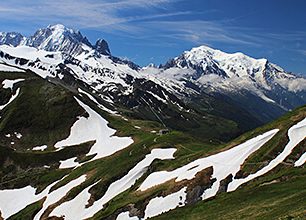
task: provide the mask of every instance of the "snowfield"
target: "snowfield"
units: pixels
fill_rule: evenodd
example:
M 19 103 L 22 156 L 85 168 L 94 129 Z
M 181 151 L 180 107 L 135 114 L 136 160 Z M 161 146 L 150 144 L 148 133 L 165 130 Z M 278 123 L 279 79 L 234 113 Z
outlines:
M 209 167 L 213 167 L 213 173 L 211 178 L 216 178 L 216 180 L 213 184 L 211 188 L 206 190 L 202 196 L 203 200 L 209 198 L 215 195 L 218 190 L 220 185 L 220 181 L 224 179 L 231 174 L 234 176 L 240 169 L 240 167 L 248 157 L 262 146 L 274 136 L 278 131 L 278 129 L 274 129 L 256 137 L 249 140 L 237 146 L 230 149 L 211 156 L 205 158 L 199 159 L 173 171 L 163 171 L 155 172 L 149 175 L 144 181 L 139 188 L 139 190 L 143 191 L 148 189 L 152 187 L 166 182 L 173 179 L 177 182 L 184 180 L 190 180 L 194 178 L 197 173 Z
M 193 48 L 189 51 L 185 51 L 181 56 L 174 58 L 175 65 L 169 68 L 159 68 L 152 66 L 145 67 L 136 70 L 121 62 L 115 62 L 108 56 L 102 55 L 96 56 L 94 48 L 91 48 L 82 43 L 86 50 L 79 54 L 72 54 L 74 62 L 69 62 L 65 65 L 71 70 L 71 74 L 76 78 L 86 83 L 96 90 L 100 90 L 103 88 L 107 90 L 116 90 L 120 84 L 124 89 L 123 94 L 127 95 L 133 91 L 133 85 L 126 82 L 125 78 L 142 79 L 149 80 L 161 86 L 171 93 L 182 95 L 182 93 L 195 94 L 199 92 L 188 87 L 185 81 L 189 81 L 210 91 L 229 92 L 235 92 L 243 90 L 247 90 L 269 103 L 273 103 L 282 106 L 270 93 L 275 85 L 294 93 L 306 91 L 306 79 L 302 77 L 298 77 L 285 71 L 281 68 L 265 59 L 255 59 L 241 53 L 236 53 L 230 54 L 204 46 Z M 4 62 L 10 65 L 28 69 L 36 73 L 43 78 L 50 77 L 57 77 L 61 79 L 65 76 L 57 72 L 59 65 L 64 63 L 69 60 L 64 52 L 61 52 L 58 44 L 55 51 L 47 51 L 51 45 L 45 44 L 47 42 L 54 44 L 58 40 L 50 38 L 57 37 L 60 32 L 50 35 L 45 43 L 36 48 L 22 45 L 15 47 L 4 45 L 0 45 L 0 51 L 17 58 L 24 58 L 36 63 L 34 66 L 30 65 L 19 65 L 15 59 L 10 60 L 5 58 L 0 58 L 0 61 Z M 157 99 L 166 103 L 168 101 L 155 94 L 151 94 Z M 198 77 L 197 69 L 203 70 L 203 74 Z M 270 75 L 268 80 L 264 75 Z
M 51 192 L 49 192 L 47 196 L 45 201 L 44 201 L 42 209 L 35 215 L 34 220 L 39 220 L 42 216 L 48 207 L 53 204 L 57 202 L 67 194 L 70 190 L 84 182 L 86 179 L 86 175 L 83 175 L 75 179 L 63 186 Z
M 10 88 L 12 91 L 14 84 L 25 80 L 23 79 L 16 79 L 14 80 L 4 80 L 2 83 L 4 89 L 6 89 Z M 16 91 L 16 92 L 10 99 L 6 104 L 0 106 L 0 111 L 2 110 L 12 102 L 13 102 L 15 98 L 19 95 L 20 89 L 19 87 Z
M 173 179 L 177 182 L 187 179 L 188 180 L 193 179 L 197 173 L 209 167 L 213 166 L 213 173 L 211 178 L 217 178 L 210 189 L 205 190 L 202 196 L 203 200 L 216 195 L 220 185 L 220 181 L 224 179 L 231 174 L 234 176 L 240 169 L 240 167 L 250 155 L 270 140 L 278 131 L 278 129 L 274 129 L 227 150 L 207 157 L 196 160 L 184 166 L 172 171 L 161 171 L 155 172 L 149 175 L 140 186 L 138 190 L 145 190 Z M 65 220 L 84 219 L 89 218 L 105 207 L 103 206 L 121 193 L 132 187 L 139 178 L 141 178 L 155 159 L 165 160 L 172 159 L 176 149 L 170 148 L 168 149 L 155 149 L 136 165 L 124 176 L 110 185 L 102 198 L 94 202 L 92 206 L 85 208 L 91 196 L 89 190 L 100 181 L 98 181 L 87 187 L 73 199 L 65 202 L 54 208 L 48 216 L 64 216 Z M 61 200 L 71 189 L 83 183 L 86 179 L 86 175 L 84 175 L 51 192 L 50 190 L 58 181 L 51 184 L 39 194 L 35 194 L 36 189 L 30 186 L 19 189 L 5 190 L 0 190 L 0 208 L 2 215 L 5 219 L 25 208 L 26 206 L 46 197 L 42 208 L 36 215 L 34 219 L 37 220 L 41 218 L 50 205 L 54 204 Z M 282 162 L 292 151 L 306 136 L 306 118 L 288 129 L 289 141 L 282 152 L 265 167 L 243 179 L 234 179 L 228 186 L 228 192 L 236 189 L 242 184 L 268 172 Z M 185 205 L 186 193 L 186 186 L 180 190 L 164 197 L 156 197 L 150 200 L 145 209 L 145 213 L 144 220 L 161 214 L 168 211 Z M 77 166 L 74 157 L 61 162 L 60 168 L 64 168 Z M 118 214 L 117 220 L 135 220 L 139 217 L 130 217 L 128 211 Z M 302 166 L 305 162 L 306 152 L 296 161 L 295 166 Z M 89 107 L 79 101 L 84 109 L 90 113 Z
M 113 136 L 116 131 L 108 126 L 108 122 L 92 109 L 87 105 L 80 101 L 79 99 L 75 98 L 81 107 L 89 114 L 89 118 L 81 117 L 75 122 L 71 128 L 70 135 L 65 139 L 60 141 L 55 144 L 55 148 L 61 149 L 67 146 L 77 145 L 86 142 L 91 141 L 95 141 L 94 145 L 91 148 L 87 155 L 92 155 L 96 154 L 94 158 L 90 161 L 104 157 L 108 156 L 120 150 L 125 148 L 134 142 L 131 137 L 121 137 Z
M 86 174 L 78 178 L 73 180 L 65 185 L 51 192 L 50 193 L 50 189 L 55 185 L 62 180 L 68 176 L 64 177 L 60 180 L 54 182 L 48 186 L 40 193 L 36 195 L 36 189 L 31 186 L 28 186 L 18 189 L 0 190 L 0 210 L 3 218 L 6 219 L 22 210 L 27 206 L 42 199 L 42 198 L 46 197 L 45 201 L 44 201 L 42 209 L 35 215 L 34 219 L 39 220 L 47 208 L 51 205 L 57 202 L 62 198 L 73 188 L 79 185 L 86 180 Z
M 132 217 L 129 216 L 129 212 L 128 211 L 126 212 L 121 213 L 117 216 L 116 220 L 138 220 L 140 219 L 136 216 Z
M 90 188 L 91 188 L 99 182 L 99 181 L 91 185 L 86 188 L 74 198 L 75 199 L 63 203 L 59 206 L 54 209 L 49 216 L 65 216 L 65 220 L 72 219 L 80 219 L 80 213 L 81 211 L 86 209 L 86 206 L 89 200 L 91 195 L 89 192 Z
M 169 159 L 174 159 L 173 155 L 177 149 L 171 148 L 169 149 L 153 149 L 150 154 L 149 154 L 133 168 L 125 176 L 111 184 L 102 198 L 94 202 L 93 205 L 86 209 L 85 208 L 89 198 L 90 197 L 88 191 L 91 188 L 89 187 L 83 190 L 77 197 L 70 201 L 65 202 L 52 211 L 52 215 L 60 217 L 60 216 L 64 215 L 66 220 L 83 219 L 89 218 L 102 209 L 104 205 L 116 196 L 133 186 L 138 179 L 147 171 L 147 167 L 156 159 L 164 160 Z M 84 207 L 75 211 L 74 209 L 68 208 L 73 206 L 73 204 L 78 204 L 78 207 Z
M 0 50 L 12 56 L 34 61 L 38 59 L 41 61 L 45 63 L 54 64 L 58 64 L 62 62 L 63 62 L 62 55 L 60 52 L 49 52 L 44 50 L 40 50 L 33 47 L 25 46 L 19 46 L 15 47 L 4 45 L 0 45 Z M 53 58 L 49 58 L 48 56 L 52 55 Z M 20 68 L 19 71 L 21 71 Z
M 32 203 L 40 199 L 45 195 L 46 195 L 48 190 L 47 189 L 42 193 L 38 195 L 35 195 L 36 189 L 30 186 L 29 186 L 22 188 L 18 189 L 2 190 L 0 192 L 0 210 L 2 214 L 2 217 L 5 219 L 9 218 L 10 216 L 20 211 L 26 207 L 27 205 Z
M 11 72 L 25 72 L 25 71 L 18 68 L 2 64 L 1 62 L 0 64 L 0 71 Z
M 220 185 L 220 181 L 224 179 L 231 174 L 234 176 L 240 169 L 240 167 L 248 157 L 271 139 L 278 131 L 278 129 L 274 129 L 247 141 L 237 146 L 225 151 L 205 158 L 199 159 L 173 171 L 161 171 L 150 174 L 144 181 L 139 188 L 139 190 L 143 191 L 155 186 L 166 182 L 174 178 L 176 182 L 187 179 L 188 180 L 193 179 L 197 173 L 211 166 L 213 167 L 213 174 L 211 178 L 216 178 L 216 182 L 212 186 L 212 187 L 204 191 L 202 198 L 204 200 L 216 195 Z M 285 159 L 292 151 L 306 136 L 306 117 L 305 119 L 293 126 L 288 131 L 289 141 L 282 152 L 273 160 L 267 166 L 243 179 L 234 179 L 228 186 L 228 192 L 236 190 L 240 185 L 266 173 L 273 169 Z M 184 200 L 181 200 L 180 203 L 171 202 L 171 198 L 175 198 L 176 192 L 163 198 L 158 197 L 151 200 L 146 208 L 145 214 L 145 218 L 152 217 L 160 214 L 176 207 L 175 204 L 184 205 Z M 295 162 L 295 166 L 300 166 L 304 164 L 306 159 L 306 152 Z M 180 191 L 180 198 L 185 198 L 184 193 Z M 165 200 L 169 197 L 169 201 Z M 164 204 L 165 201 L 165 206 L 159 204 Z
M 36 189 L 30 186 L 27 186 L 23 188 L 18 189 L 0 190 L 0 210 L 4 219 L 6 219 L 22 210 L 23 209 L 28 205 L 29 205 L 41 199 L 46 196 L 50 190 L 55 184 L 59 182 L 60 181 L 55 181 L 55 182 L 51 184 L 39 194 L 36 195 Z

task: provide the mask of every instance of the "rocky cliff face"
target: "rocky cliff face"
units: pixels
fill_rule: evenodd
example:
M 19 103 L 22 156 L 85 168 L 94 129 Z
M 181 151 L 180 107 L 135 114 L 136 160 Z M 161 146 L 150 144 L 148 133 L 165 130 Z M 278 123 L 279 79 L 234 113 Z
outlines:
M 99 53 L 105 55 L 111 55 L 111 53 L 107 42 L 103 39 L 99 39 L 96 43 L 94 47 L 95 50 Z

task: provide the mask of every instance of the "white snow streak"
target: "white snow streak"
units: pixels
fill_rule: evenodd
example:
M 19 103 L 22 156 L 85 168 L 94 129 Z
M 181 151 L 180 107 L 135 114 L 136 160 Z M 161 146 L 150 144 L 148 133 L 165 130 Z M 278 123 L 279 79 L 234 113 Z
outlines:
M 305 119 L 293 126 L 288 130 L 288 133 L 289 141 L 285 147 L 282 153 L 280 154 L 274 159 L 266 166 L 260 170 L 253 174 L 251 174 L 245 178 L 241 179 L 234 179 L 228 186 L 228 191 L 233 191 L 237 189 L 242 184 L 247 182 L 268 172 L 284 161 L 286 157 L 290 155 L 292 151 L 295 147 L 297 145 L 306 137 L 306 117 Z
M 58 142 L 55 145 L 55 147 L 60 149 L 66 146 L 77 145 L 86 142 L 95 140 L 96 141 L 92 147 L 87 155 L 97 155 L 91 160 L 93 160 L 108 156 L 120 150 L 125 148 L 134 142 L 131 137 L 121 137 L 113 136 L 115 133 L 117 131 L 107 126 L 108 122 L 97 113 L 88 106 L 76 98 L 75 98 L 81 107 L 89 114 L 89 118 L 81 117 L 75 122 L 71 128 L 70 134 L 68 138 Z
M 91 194 L 89 193 L 89 189 L 91 188 L 99 182 L 99 181 L 91 185 L 86 188 L 79 194 L 73 199 L 69 201 L 67 201 L 63 203 L 59 206 L 54 209 L 51 213 L 50 216 L 65 216 L 65 220 L 67 220 L 72 219 L 70 220 L 80 219 L 80 215 L 79 214 L 81 210 L 85 210 L 85 206 L 86 206 L 90 198 Z
M 189 180 L 194 178 L 197 173 L 209 167 L 213 166 L 213 173 L 212 178 L 216 178 L 216 180 L 210 189 L 207 189 L 202 196 L 203 199 L 206 199 L 215 195 L 219 189 L 220 181 L 226 178 L 229 174 L 235 175 L 240 169 L 240 167 L 249 156 L 250 155 L 257 150 L 273 137 L 278 131 L 278 129 L 274 129 L 256 137 L 249 140 L 239 145 L 228 150 L 205 158 L 199 159 L 173 171 L 161 171 L 150 174 L 146 179 L 141 185 L 138 189 L 143 191 L 149 188 L 166 182 L 174 178 L 176 182 L 178 182 L 185 179 Z
M 177 192 L 171 194 L 164 197 L 156 197 L 152 199 L 146 207 L 145 211 L 145 215 L 144 219 L 150 218 L 161 214 L 169 211 L 178 207 L 184 206 L 186 198 L 186 187 L 183 188 Z
M 37 146 L 31 149 L 34 151 L 45 151 L 43 150 L 47 149 L 47 145 L 43 145 L 41 146 Z
M 91 100 L 96 103 L 98 107 L 104 111 L 105 111 L 111 114 L 116 114 L 119 112 L 113 111 L 107 108 L 99 103 L 98 102 L 92 95 L 79 88 L 78 90 L 79 92 L 84 94 L 88 96 L 90 100 Z
M 79 207 L 85 207 L 89 197 L 88 192 L 89 188 L 84 189 L 79 195 L 82 200 L 80 204 L 77 197 L 74 199 L 63 204 L 56 208 L 52 214 L 58 216 L 66 215 L 66 220 L 72 219 L 71 220 L 77 219 L 75 217 L 76 215 L 79 219 L 86 219 L 92 217 L 96 213 L 103 208 L 104 205 L 116 196 L 133 186 L 138 179 L 146 172 L 147 168 L 155 159 L 159 159 L 163 160 L 168 159 L 174 159 L 173 155 L 176 150 L 176 149 L 172 148 L 168 149 L 153 149 L 150 154 L 149 154 L 133 168 L 125 176 L 111 184 L 102 198 L 94 202 L 92 206 L 86 209 L 82 208 L 77 210 L 78 211 L 73 211 L 66 207 L 70 207 L 74 204 L 78 204 Z
M 17 98 L 18 94 L 19 96 L 20 89 L 19 87 L 16 91 L 16 92 L 10 99 L 7 103 L 1 106 L 0 107 L 0 112 L 2 110 L 12 102 L 16 99 L 14 98 Z
M 30 186 L 28 186 L 18 189 L 1 190 L 0 193 L 0 208 L 2 215 L 3 218 L 6 219 L 22 210 L 23 209 L 28 205 L 33 203 L 41 199 L 47 195 L 50 190 L 58 181 L 56 181 L 48 186 L 45 190 L 43 190 L 40 194 L 36 195 L 36 189 Z
M 306 152 L 295 162 L 294 166 L 297 167 L 302 166 L 306 161 Z
M 48 194 L 46 200 L 44 201 L 42 209 L 35 215 L 34 220 L 39 220 L 43 214 L 49 206 L 55 203 L 65 196 L 70 190 L 84 182 L 86 179 L 86 175 L 83 175 L 73 180 L 67 184 L 55 190 Z

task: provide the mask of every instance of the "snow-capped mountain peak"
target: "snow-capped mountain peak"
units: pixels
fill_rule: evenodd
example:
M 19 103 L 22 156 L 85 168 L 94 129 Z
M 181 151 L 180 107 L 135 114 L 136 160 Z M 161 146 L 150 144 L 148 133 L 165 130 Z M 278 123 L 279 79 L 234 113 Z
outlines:
M 91 44 L 88 39 L 81 34 L 80 31 L 69 28 L 61 24 L 56 24 L 54 25 L 50 25 L 45 28 L 42 28 L 36 31 L 33 35 L 29 37 L 25 37 L 18 33 L 12 32 L 8 33 L 2 32 L 0 34 L 0 45 L 10 45 L 15 47 L 20 46 L 28 46 L 36 48 L 42 50 L 53 52 L 62 52 L 74 56 L 79 55 L 83 53 L 87 53 L 94 50 L 99 54 L 107 55 L 111 55 L 109 47 L 107 43 L 104 39 L 99 39 L 95 45 Z
M 17 46 L 24 42 L 27 39 L 19 33 L 13 32 L 0 32 L 0 45 L 4 45 L 2 44 L 8 45 Z
M 0 33 L 0 44 L 6 44 L 0 47 L 0 61 L 5 63 L 34 71 L 43 77 L 49 76 L 63 78 L 61 71 L 67 73 L 91 86 L 98 91 L 120 91 L 124 96 L 132 91 L 133 83 L 136 79 L 149 80 L 178 96 L 183 97 L 202 93 L 218 93 L 228 96 L 240 93 L 241 95 L 250 94 L 270 103 L 277 103 L 281 108 L 289 109 L 297 105 L 294 102 L 299 103 L 303 102 L 306 89 L 306 79 L 284 71 L 281 67 L 271 63 L 266 59 L 256 59 L 240 52 L 228 53 L 205 46 L 195 47 L 170 60 L 164 65 L 158 67 L 151 65 L 142 68 L 130 61 L 115 57 L 111 54 L 108 44 L 104 39 L 100 39 L 93 45 L 77 30 L 72 29 L 60 24 L 55 24 L 38 30 L 33 36 L 26 38 L 17 33 Z M 296 100 L 291 103 L 286 104 L 282 99 L 285 93 L 288 94 L 288 100 Z
M 60 51 L 68 54 L 72 54 L 76 55 L 81 53 L 87 50 L 90 50 L 92 46 L 88 40 L 78 31 L 68 28 L 60 24 L 50 25 L 46 28 L 39 29 L 35 34 L 27 39 L 25 45 L 48 51 Z
M 76 31 L 70 28 L 68 28 L 61 24 L 56 24 L 54 25 L 49 25 L 47 28 L 55 32 L 56 33 L 62 33 L 66 31 L 70 32 L 72 34 L 80 31 Z
M 267 87 L 267 82 L 266 81 L 272 78 L 291 78 L 294 76 L 288 73 L 287 73 L 280 67 L 271 63 L 265 58 L 256 59 L 244 54 L 240 52 L 232 53 L 228 53 L 205 46 L 192 48 L 190 51 L 186 51 L 179 56 L 167 62 L 163 67 L 164 69 L 175 68 L 186 69 L 185 73 L 189 71 L 194 73 L 187 75 L 194 80 L 198 80 L 205 81 L 215 75 L 222 78 L 244 78 L 260 82 L 261 86 Z
M 172 66 L 183 67 L 187 67 L 195 69 L 199 77 L 202 75 L 215 74 L 226 77 L 230 78 L 234 76 L 242 77 L 245 76 L 253 76 L 257 73 L 263 71 L 268 61 L 265 59 L 255 59 L 244 54 L 240 52 L 234 53 L 227 53 L 217 50 L 211 48 L 207 46 L 202 46 L 193 48 L 189 51 L 185 51 L 181 56 L 177 57 L 170 61 L 170 65 L 172 62 Z

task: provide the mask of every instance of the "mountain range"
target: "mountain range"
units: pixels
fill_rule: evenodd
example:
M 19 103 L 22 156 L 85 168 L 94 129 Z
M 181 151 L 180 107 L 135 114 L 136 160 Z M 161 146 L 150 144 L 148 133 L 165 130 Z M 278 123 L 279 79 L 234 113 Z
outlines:
M 305 116 L 306 93 L 306 78 L 287 71 L 263 58 L 256 59 L 242 53 L 227 53 L 205 46 L 195 47 L 159 66 L 151 65 L 142 67 L 130 61 L 114 56 L 106 40 L 99 38 L 94 45 L 78 31 L 58 24 L 37 30 L 33 36 L 26 37 L 19 33 L 0 32 L 0 128 L 0 218 L 21 219 L 58 219 L 148 219 L 182 206 L 187 206 L 159 217 L 163 219 L 179 218 L 184 219 L 217 219 L 214 213 L 219 212 L 218 203 L 228 207 L 225 219 L 239 219 L 234 213 L 242 210 L 247 219 L 259 216 L 268 219 L 272 216 L 259 210 L 253 213 L 247 212 L 257 201 L 265 202 L 268 198 L 264 190 L 274 190 L 289 200 L 289 194 L 296 199 L 302 197 L 306 192 L 303 183 L 305 179 L 305 141 L 306 131 Z M 278 211 L 280 217 L 301 217 L 304 212 L 303 205 L 283 202 L 275 195 L 270 195 L 274 203 L 267 206 Z M 247 197 L 248 193 L 253 195 L 247 202 L 240 204 L 241 196 Z M 230 200 L 235 201 L 236 207 L 229 207 Z M 291 180 L 296 189 L 290 189 Z M 285 213 L 282 209 L 292 210 Z M 260 196 L 253 196 L 258 191 Z

